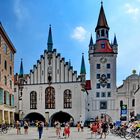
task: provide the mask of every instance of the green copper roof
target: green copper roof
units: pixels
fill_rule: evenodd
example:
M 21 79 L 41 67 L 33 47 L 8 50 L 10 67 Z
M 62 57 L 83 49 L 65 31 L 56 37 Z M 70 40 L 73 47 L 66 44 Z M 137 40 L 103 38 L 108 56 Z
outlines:
M 82 56 L 81 67 L 80 74 L 86 74 L 86 71 L 84 58 L 84 54 L 82 54 Z
M 53 42 L 52 43 L 52 38 L 51 25 L 50 25 L 48 38 L 48 44 L 47 42 L 48 48 L 48 52 L 52 52 Z
M 23 77 L 23 63 L 21 58 L 20 70 L 19 76 L 22 77 Z

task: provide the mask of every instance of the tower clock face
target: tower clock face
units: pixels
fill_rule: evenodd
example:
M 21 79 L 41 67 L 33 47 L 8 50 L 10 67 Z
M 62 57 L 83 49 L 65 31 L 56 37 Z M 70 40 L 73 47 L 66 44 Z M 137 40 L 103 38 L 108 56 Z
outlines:
M 100 59 L 101 64 L 102 63 L 106 63 L 107 62 L 107 58 L 103 57 L 101 58 Z

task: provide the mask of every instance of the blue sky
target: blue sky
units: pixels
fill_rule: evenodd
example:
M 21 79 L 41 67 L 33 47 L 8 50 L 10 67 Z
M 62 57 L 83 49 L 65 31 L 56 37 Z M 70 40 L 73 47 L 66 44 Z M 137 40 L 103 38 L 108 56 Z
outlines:
M 93 35 L 93 39 L 95 43 L 95 28 L 96 26 L 100 8 L 100 0 L 0 0 L 0 19 L 6 31 L 14 45 L 17 50 L 15 57 L 15 73 L 19 72 L 20 59 L 23 58 L 24 69 L 24 73 L 29 73 L 30 70 L 36 62 L 44 52 L 47 47 L 47 41 L 49 25 L 50 24 L 52 25 L 53 43 L 54 43 L 53 48 L 56 48 L 58 53 L 61 53 L 61 57 L 65 57 L 66 62 L 67 61 L 71 60 L 71 63 L 75 70 L 77 70 L 79 75 L 81 62 L 82 53 L 84 53 L 87 73 L 87 79 L 89 79 L 88 47 L 91 33 Z M 125 78 L 132 73 L 133 68 L 134 70 L 135 68 L 138 74 L 140 70 L 140 52 L 139 50 L 140 46 L 139 42 L 140 38 L 140 0 L 103 0 L 103 4 L 106 16 L 110 30 L 110 41 L 113 40 L 114 34 L 115 33 L 117 37 L 118 45 L 119 50 L 117 60 L 117 85 L 120 85 Z

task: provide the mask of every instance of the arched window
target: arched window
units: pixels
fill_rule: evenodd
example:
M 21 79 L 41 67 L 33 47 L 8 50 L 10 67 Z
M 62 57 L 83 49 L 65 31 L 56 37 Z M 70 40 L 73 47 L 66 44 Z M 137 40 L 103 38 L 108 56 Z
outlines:
M 55 109 L 55 89 L 52 87 L 48 87 L 47 89 L 46 87 L 45 94 L 45 109 Z
M 64 108 L 72 108 L 72 95 L 70 90 L 68 89 L 67 88 L 64 92 Z
M 37 93 L 34 91 L 33 90 L 30 94 L 30 109 L 37 109 Z
M 120 103 L 120 107 L 123 105 L 123 101 L 121 99 Z
M 132 107 L 136 106 L 135 105 L 135 99 L 132 99 Z

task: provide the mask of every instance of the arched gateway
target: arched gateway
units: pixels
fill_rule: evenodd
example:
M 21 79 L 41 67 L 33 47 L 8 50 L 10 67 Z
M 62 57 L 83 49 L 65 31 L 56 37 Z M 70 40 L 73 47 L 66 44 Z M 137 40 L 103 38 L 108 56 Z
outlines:
M 73 125 L 74 120 L 72 116 L 69 114 L 65 112 L 59 111 L 61 112 L 54 113 L 50 118 L 50 122 L 51 126 L 54 126 L 54 122 L 57 121 L 58 121 L 62 124 L 68 122 L 72 123 L 70 124 Z
M 24 120 L 27 120 L 31 122 L 34 121 L 34 122 L 38 120 L 40 120 L 44 122 L 45 122 L 45 119 L 43 115 L 39 113 L 33 112 L 34 113 L 30 113 L 24 117 Z

